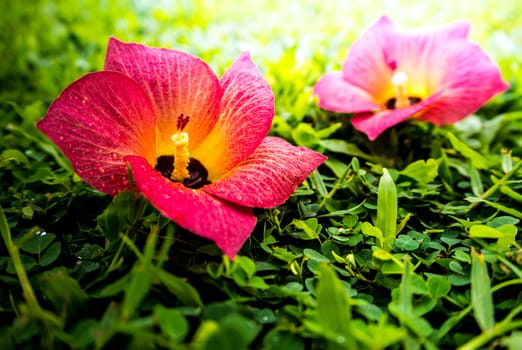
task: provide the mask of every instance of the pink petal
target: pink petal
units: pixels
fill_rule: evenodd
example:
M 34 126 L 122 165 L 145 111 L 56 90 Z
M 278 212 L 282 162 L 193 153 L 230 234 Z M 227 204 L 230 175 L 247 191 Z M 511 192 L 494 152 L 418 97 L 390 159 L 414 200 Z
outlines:
M 435 63 L 429 59 L 433 51 L 439 50 L 445 52 L 445 45 L 449 42 L 466 40 L 469 29 L 469 23 L 459 22 L 441 26 L 411 29 L 396 29 L 391 21 L 387 17 L 383 17 L 354 42 L 343 65 L 343 77 L 347 83 L 365 91 L 373 98 L 376 103 L 383 104 L 394 95 L 393 87 L 390 82 L 395 71 L 404 71 L 409 77 L 408 83 L 418 97 L 425 97 L 437 90 L 437 86 L 440 74 L 441 61 Z
M 181 184 L 170 181 L 154 170 L 144 158 L 135 156 L 130 156 L 125 159 L 130 165 L 132 172 L 133 178 L 139 191 L 165 216 L 169 218 L 182 227 L 196 234 L 214 241 L 228 257 L 233 258 L 254 229 L 256 222 L 256 218 L 251 209 L 240 206 L 220 200 L 200 190 L 196 190 L 185 187 Z
M 218 117 L 219 102 L 222 94 L 218 79 L 207 64 L 201 60 L 184 52 L 172 50 L 148 47 L 140 44 L 124 43 L 116 39 L 110 38 L 105 63 L 105 69 L 123 72 L 131 77 L 144 87 L 154 104 L 157 112 L 157 123 L 160 138 L 158 142 L 160 155 L 172 154 L 172 143 L 170 138 L 176 130 L 176 120 L 181 113 L 190 116 L 190 121 L 185 130 L 190 134 L 191 147 L 196 147 L 210 131 L 214 126 Z
M 440 91 L 440 84 L 443 72 L 447 64 L 447 55 L 452 48 L 461 49 L 469 44 L 467 37 L 470 28 L 469 23 L 461 22 L 457 22 L 439 26 L 410 29 L 396 29 L 389 33 L 386 45 L 382 48 L 388 60 L 396 63 L 396 71 L 404 71 L 408 76 L 408 83 L 410 94 L 420 97 L 425 97 L 435 92 Z
M 342 76 L 341 72 L 332 72 L 324 74 L 314 87 L 314 94 L 318 96 L 319 100 L 318 104 L 321 108 L 332 111 L 348 113 L 369 111 L 381 109 L 381 105 L 375 103 L 372 96 L 371 96 L 364 90 L 347 82 Z
M 326 160 L 325 156 L 306 148 L 293 146 L 281 138 L 271 137 L 266 137 L 258 148 L 247 158 L 222 179 L 201 189 L 206 192 L 231 202 L 250 207 L 267 208 L 278 206 L 287 200 L 290 195 L 294 193 L 297 186 L 302 183 L 311 172 Z
M 387 82 L 391 81 L 394 67 L 391 66 L 393 62 L 388 58 L 383 50 L 388 41 L 388 35 L 393 29 L 393 25 L 388 18 L 382 17 L 377 23 L 372 26 L 355 41 L 352 45 L 343 66 L 343 70 L 342 75 L 348 84 L 367 92 L 373 99 L 377 103 L 384 101 L 388 98 L 389 92 L 385 88 Z
M 263 78 L 261 73 L 252 61 L 248 52 L 244 52 L 237 59 L 220 80 L 224 91 L 220 107 L 220 117 L 214 128 L 202 144 L 192 152 L 193 157 L 202 162 L 209 172 L 209 181 L 216 181 L 255 150 L 269 131 L 274 114 L 274 97 L 270 87 Z
M 437 125 L 453 123 L 475 112 L 493 96 L 506 90 L 510 86 L 502 78 L 498 67 L 476 44 L 469 42 L 456 42 L 445 46 L 445 51 L 439 55 L 431 58 L 434 65 L 440 55 L 447 61 L 441 66 L 445 69 L 441 72 L 439 89 L 444 92 L 442 98 L 428 108 L 419 119 L 427 120 Z
M 441 97 L 442 93 L 437 93 L 425 100 L 415 104 L 407 108 L 388 110 L 376 113 L 362 113 L 354 115 L 351 120 L 352 125 L 358 130 L 366 134 L 370 140 L 374 140 L 383 132 L 390 127 L 394 126 L 418 113 L 422 113 L 423 110 L 429 108 L 436 103 Z
M 48 135 L 62 150 L 70 160 L 75 171 L 90 185 L 101 191 L 112 195 L 128 187 L 127 172 L 123 157 L 130 154 L 141 155 L 150 161 L 155 159 L 154 147 L 155 143 L 155 125 L 153 108 L 148 97 L 138 84 L 123 74 L 115 72 L 99 72 L 88 74 L 69 85 L 53 103 L 44 119 L 37 123 L 38 128 Z

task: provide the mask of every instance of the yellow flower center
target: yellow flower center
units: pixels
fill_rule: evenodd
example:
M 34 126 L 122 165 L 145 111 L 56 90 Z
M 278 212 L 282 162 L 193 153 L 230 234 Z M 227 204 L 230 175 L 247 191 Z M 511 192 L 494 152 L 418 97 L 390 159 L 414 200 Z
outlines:
M 190 154 L 188 149 L 189 145 L 189 134 L 183 130 L 189 121 L 189 116 L 185 116 L 182 114 L 178 117 L 177 124 L 177 130 L 171 137 L 171 139 L 174 144 L 174 168 L 171 175 L 171 180 L 181 182 L 190 177 L 189 167 L 190 159 L 189 160 Z
M 395 109 L 405 108 L 417 103 L 423 99 L 421 97 L 408 95 L 409 91 L 411 94 L 408 84 L 408 76 L 405 72 L 401 71 L 396 71 L 393 75 L 391 79 L 391 83 L 393 88 L 394 95 L 385 102 L 386 108 L 390 110 Z
M 410 102 L 407 93 L 407 89 L 406 85 L 408 80 L 408 77 L 406 73 L 401 71 L 394 72 L 391 82 L 394 88 L 395 94 L 395 108 L 404 108 L 410 106 Z

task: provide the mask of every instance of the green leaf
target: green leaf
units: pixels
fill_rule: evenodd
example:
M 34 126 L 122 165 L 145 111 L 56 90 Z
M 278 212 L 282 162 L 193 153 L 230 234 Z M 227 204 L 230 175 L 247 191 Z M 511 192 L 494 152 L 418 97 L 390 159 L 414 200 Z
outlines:
M 31 257 L 26 255 L 20 255 L 20 261 L 22 264 L 23 268 L 27 271 L 31 271 L 37 264 L 37 263 L 34 258 Z M 13 274 L 17 273 L 16 268 L 12 260 L 9 260 L 6 270 L 8 273 Z
M 427 283 L 432 297 L 437 299 L 446 296 L 449 292 L 451 288 L 451 285 L 447 278 L 439 275 L 432 275 L 427 278 Z
M 305 348 L 304 338 L 290 332 L 279 330 L 275 328 L 269 331 L 263 339 L 264 349 L 269 350 L 301 350 Z
M 491 247 L 493 249 L 497 251 L 502 251 L 506 249 L 515 244 L 516 235 L 518 230 L 516 226 L 512 224 L 504 224 L 497 228 L 495 228 L 485 225 L 476 225 L 472 226 L 469 230 L 469 236 L 472 238 L 480 238 L 497 239 L 496 244 Z
M 424 337 L 428 337 L 433 332 L 433 328 L 431 326 L 424 318 L 417 316 L 413 307 L 413 298 L 414 288 L 412 285 L 413 280 L 412 273 L 412 267 L 410 262 L 406 261 L 403 275 L 396 294 L 398 298 L 392 301 L 388 306 L 390 313 L 399 319 L 401 323 L 407 326 L 418 335 Z
M 321 264 L 319 270 L 318 283 L 316 289 L 317 305 L 316 309 L 317 313 L 317 320 L 318 324 L 322 329 L 326 337 L 332 340 L 338 340 L 339 335 L 348 338 L 351 316 L 351 308 L 348 294 L 344 286 L 337 276 L 333 268 L 326 264 Z
M 261 326 L 256 323 L 252 320 L 246 318 L 236 313 L 235 313 L 224 316 L 219 322 L 216 329 L 214 329 L 206 338 L 204 349 L 212 350 L 217 349 L 247 349 L 249 344 L 253 341 L 261 329 Z
M 32 231 L 25 235 L 21 240 L 17 241 L 18 246 L 19 245 L 20 249 L 28 253 L 35 254 L 40 254 L 53 242 L 57 235 L 43 231 L 39 230 L 35 232 L 37 233 L 32 232 Z
M 399 235 L 395 241 L 394 244 L 395 247 L 406 251 L 413 251 L 419 248 L 420 244 L 419 242 L 411 238 L 410 236 L 406 235 Z
M 383 249 L 390 250 L 390 244 L 394 241 L 397 230 L 397 219 L 398 203 L 396 186 L 391 176 L 386 168 L 384 168 L 382 177 L 380 179 L 378 187 L 377 208 L 377 212 L 376 227 L 379 228 L 383 235 L 384 242 Z
M 98 216 L 97 221 L 99 226 L 109 239 L 116 239 L 120 233 L 124 233 L 127 229 L 135 220 L 138 215 L 139 217 L 138 208 L 138 201 L 134 192 L 128 191 L 120 191 L 113 199 L 110 205 L 104 210 L 102 214 Z
M 303 251 L 304 255 L 310 259 L 313 260 L 320 262 L 330 263 L 331 261 L 329 258 L 314 250 L 313 249 L 305 248 Z
M 311 125 L 307 123 L 299 123 L 296 128 L 292 132 L 292 136 L 295 142 L 300 146 L 312 148 L 316 146 L 319 140 L 317 133 Z
M 193 306 L 195 307 L 204 305 L 197 290 L 190 284 L 186 281 L 169 273 L 165 271 L 160 269 L 156 269 L 155 272 L 156 275 L 160 280 L 167 288 L 171 292 L 184 304 L 188 306 Z
M 18 164 L 29 164 L 29 161 L 25 155 L 20 151 L 16 149 L 7 149 L 2 152 L 0 156 L 0 168 L 4 167 L 5 166 L 11 161 L 13 161 Z
M 471 298 L 475 319 L 479 325 L 482 331 L 489 331 L 495 326 L 494 311 L 494 307 L 489 276 L 487 266 L 484 255 L 472 249 L 471 287 Z
M 383 248 L 384 236 L 383 238 L 382 232 L 380 228 L 374 226 L 368 222 L 364 221 L 361 225 L 361 232 L 368 236 L 369 236 L 377 238 L 380 247 Z
M 122 316 L 124 319 L 128 319 L 137 312 L 142 301 L 148 293 L 151 287 L 154 277 L 150 268 L 142 264 L 138 263 L 133 268 L 130 274 L 131 274 L 130 280 L 125 290 L 122 307 Z
M 368 236 L 371 236 L 377 238 L 380 247 L 384 249 L 383 246 L 384 238 L 382 232 L 379 228 L 372 225 L 368 222 L 363 222 L 360 228 L 362 233 Z
M 319 140 L 319 145 L 332 152 L 344 154 L 361 158 L 374 162 L 378 163 L 382 163 L 381 157 L 374 156 L 363 151 L 359 149 L 357 145 L 353 143 L 349 143 L 343 140 L 335 139 L 328 139 L 324 140 Z
M 86 292 L 82 289 L 77 280 L 70 276 L 64 268 L 55 268 L 55 269 L 47 271 L 40 275 L 37 280 L 40 291 L 53 305 L 57 312 L 66 312 L 67 317 L 77 315 L 86 307 L 88 298 Z
M 457 138 L 454 134 L 450 132 L 446 132 L 446 135 L 450 141 L 454 149 L 465 157 L 469 159 L 474 167 L 480 169 L 486 169 L 491 166 L 490 161 L 483 156 L 479 153 L 471 148 L 466 144 Z
M 366 324 L 359 320 L 354 320 L 352 330 L 354 336 L 369 349 L 384 349 L 402 340 L 407 334 L 407 330 L 403 328 L 397 327 L 387 321 L 385 314 L 379 318 L 379 322 L 376 324 Z
M 56 261 L 56 259 L 60 256 L 61 250 L 61 243 L 59 242 L 54 242 L 50 247 L 46 249 L 40 258 L 39 263 L 42 267 L 48 266 L 49 265 Z
M 327 138 L 334 133 L 339 129 L 342 127 L 342 123 L 338 122 L 337 123 L 333 123 L 327 127 L 323 129 L 321 129 L 317 131 L 317 135 L 319 139 L 323 139 Z
M 425 161 L 421 159 L 410 164 L 404 169 L 399 173 L 415 180 L 419 186 L 425 186 L 436 178 L 438 174 L 438 162 L 431 158 Z
M 474 195 L 479 196 L 484 192 L 484 189 L 481 177 L 479 172 L 471 163 L 468 169 L 470 177 L 470 184 L 472 192 Z
M 318 237 L 322 229 L 322 225 L 319 224 L 317 218 L 310 218 L 304 221 L 297 219 L 293 219 L 292 223 L 295 227 L 303 231 L 299 236 L 299 238 L 308 240 L 315 239 Z
M 177 343 L 181 342 L 185 338 L 189 331 L 189 323 L 185 318 L 177 309 L 167 308 L 161 305 L 157 305 L 154 309 L 154 314 L 161 330 L 166 335 Z

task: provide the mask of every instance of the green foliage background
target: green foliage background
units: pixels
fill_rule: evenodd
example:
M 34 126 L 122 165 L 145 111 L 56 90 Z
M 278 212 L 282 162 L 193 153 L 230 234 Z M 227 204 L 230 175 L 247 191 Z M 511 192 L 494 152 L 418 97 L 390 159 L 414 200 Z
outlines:
M 4 244 L 0 245 L 0 348 L 66 348 L 313 349 L 517 348 L 522 341 L 522 252 L 520 235 L 522 168 L 521 30 L 519 17 L 522 7 L 518 1 L 340 1 L 333 0 L 284 2 L 272 0 L 232 1 L 0 1 L 0 205 L 0 230 Z M 258 212 L 258 227 L 234 262 L 222 257 L 216 246 L 176 227 L 143 200 L 124 192 L 113 200 L 93 190 L 74 175 L 67 160 L 34 126 L 63 88 L 87 72 L 102 69 L 107 40 L 111 35 L 123 40 L 187 51 L 206 60 L 220 76 L 241 52 L 248 49 L 277 96 L 273 134 L 327 154 L 330 160 L 310 177 L 282 207 Z M 403 26 L 435 25 L 461 19 L 472 22 L 471 36 L 500 66 L 504 77 L 513 87 L 458 124 L 440 128 L 424 123 L 406 123 L 387 132 L 373 144 L 351 128 L 347 115 L 336 115 L 319 110 L 311 96 L 311 87 L 324 72 L 339 69 L 351 42 L 384 13 Z M 388 168 L 390 177 L 383 178 L 383 168 Z M 391 210 L 396 195 L 398 212 Z M 398 223 L 394 236 L 389 224 Z

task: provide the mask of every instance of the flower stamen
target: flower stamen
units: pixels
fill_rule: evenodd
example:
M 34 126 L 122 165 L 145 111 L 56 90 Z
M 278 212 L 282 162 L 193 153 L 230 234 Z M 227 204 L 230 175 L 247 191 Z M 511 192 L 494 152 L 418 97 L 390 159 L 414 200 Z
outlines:
M 183 131 L 191 117 L 181 114 L 178 117 L 176 127 L 177 125 L 177 130 L 171 137 L 171 139 L 174 144 L 174 167 L 173 171 L 171 175 L 171 180 L 181 182 L 190 177 L 190 174 L 188 168 L 190 160 L 189 158 L 190 154 L 188 149 L 189 143 L 189 134 Z
M 407 95 L 407 91 L 406 84 L 408 80 L 408 77 L 406 73 L 401 71 L 396 71 L 391 80 L 392 85 L 394 86 L 395 94 L 395 101 L 394 108 L 402 108 L 409 107 L 411 104 L 409 99 Z

